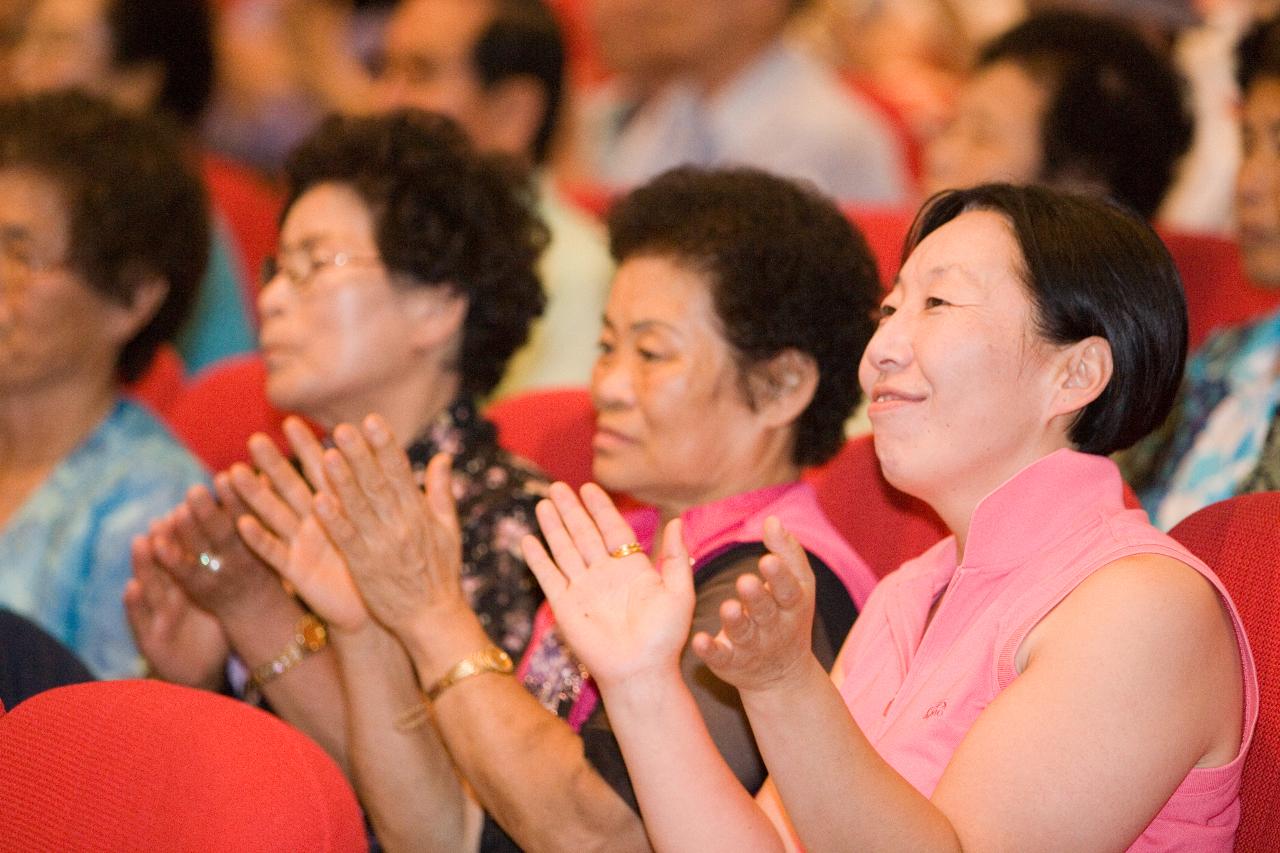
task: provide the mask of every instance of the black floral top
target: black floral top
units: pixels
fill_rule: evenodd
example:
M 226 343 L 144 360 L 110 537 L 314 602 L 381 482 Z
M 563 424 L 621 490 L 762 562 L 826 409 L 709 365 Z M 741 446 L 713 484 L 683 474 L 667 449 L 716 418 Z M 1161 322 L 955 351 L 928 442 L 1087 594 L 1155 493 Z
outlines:
M 471 400 L 459 400 L 443 411 L 406 451 L 421 483 L 427 464 L 436 453 L 447 452 L 453 456 L 453 492 L 462 533 L 463 565 L 461 583 L 469 602 L 491 639 L 518 661 L 531 637 L 534 614 L 544 596 L 524 560 L 519 543 L 525 534 L 539 532 L 533 508 L 546 495 L 548 480 L 536 467 L 498 447 L 494 425 L 480 416 Z

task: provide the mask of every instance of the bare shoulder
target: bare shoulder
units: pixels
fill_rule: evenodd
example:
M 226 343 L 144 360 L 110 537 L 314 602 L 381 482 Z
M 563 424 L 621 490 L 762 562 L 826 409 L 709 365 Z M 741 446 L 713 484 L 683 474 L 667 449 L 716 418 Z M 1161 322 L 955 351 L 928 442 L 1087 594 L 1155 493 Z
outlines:
M 1180 707 L 1187 714 L 1186 724 L 1202 728 L 1206 749 L 1199 765 L 1210 766 L 1230 761 L 1239 745 L 1243 698 L 1240 652 L 1226 603 L 1207 577 L 1187 564 L 1165 555 L 1144 554 L 1121 558 L 1099 569 L 1068 595 L 1029 635 L 1020 656 L 1028 669 L 1040 663 L 1088 665 L 1132 695 L 1161 696 L 1166 707 Z M 1234 700 L 1237 713 L 1226 713 Z

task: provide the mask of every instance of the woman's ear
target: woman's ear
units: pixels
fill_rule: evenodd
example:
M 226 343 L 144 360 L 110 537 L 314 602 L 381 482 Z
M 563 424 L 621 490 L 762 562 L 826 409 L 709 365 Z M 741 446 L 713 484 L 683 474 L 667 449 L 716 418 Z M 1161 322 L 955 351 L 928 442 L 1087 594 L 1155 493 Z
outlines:
M 1060 353 L 1060 368 L 1051 406 L 1050 417 L 1074 416 L 1100 396 L 1110 381 L 1114 370 L 1112 351 L 1108 340 L 1097 336 L 1092 336 L 1071 345 Z
M 437 350 L 459 337 L 465 320 L 469 302 L 467 298 L 449 285 L 427 287 L 411 286 L 404 291 L 403 306 L 412 322 L 415 345 L 424 351 Z
M 769 360 L 754 367 L 749 381 L 754 409 L 771 426 L 784 426 L 798 419 L 812 401 L 818 382 L 819 375 L 816 363 L 811 356 L 794 349 L 786 349 Z
M 111 300 L 106 313 L 106 321 L 114 339 L 123 345 L 129 341 L 152 320 L 164 302 L 169 292 L 169 284 L 163 276 L 152 275 L 144 278 L 133 292 L 132 301 L 125 305 Z

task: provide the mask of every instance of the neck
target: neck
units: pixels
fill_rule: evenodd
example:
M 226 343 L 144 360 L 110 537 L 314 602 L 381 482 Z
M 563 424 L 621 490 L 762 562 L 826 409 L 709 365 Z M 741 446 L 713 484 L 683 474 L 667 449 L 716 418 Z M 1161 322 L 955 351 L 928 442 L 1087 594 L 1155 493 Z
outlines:
M 0 397 L 0 473 L 17 473 L 35 468 L 50 468 L 67 456 L 109 413 L 117 398 L 118 390 L 111 374 L 76 377 L 55 386 L 7 393 Z
M 719 500 L 761 489 L 795 482 L 800 477 L 800 468 L 791 462 L 789 455 L 770 464 L 765 464 L 749 470 L 743 470 L 739 476 L 719 480 L 714 488 L 702 491 L 696 495 L 672 495 L 657 499 L 652 502 L 659 514 L 659 534 L 655 542 L 655 548 L 660 546 L 661 532 L 669 521 L 679 517 L 685 512 L 695 507 L 713 503 Z
M 774 45 L 779 33 L 771 29 L 746 34 L 721 50 L 708 52 L 704 63 L 691 73 L 691 79 L 706 97 L 713 97 L 725 88 L 768 49 Z
M 1029 465 L 1059 449 L 1070 446 L 1064 436 L 1060 442 L 1029 449 L 1025 452 L 1010 456 L 1007 464 L 991 467 L 982 474 L 974 473 L 971 477 L 960 476 L 944 478 L 955 485 L 950 488 L 923 498 L 932 507 L 956 538 L 958 563 L 963 562 L 966 544 L 973 516 L 981 501 Z
M 430 423 L 456 399 L 461 383 L 456 372 L 442 369 L 405 370 L 398 379 L 364 395 L 347 396 L 322 411 L 307 413 L 329 431 L 339 423 L 359 424 L 368 414 L 377 413 L 385 419 L 401 443 L 406 446 L 425 430 Z

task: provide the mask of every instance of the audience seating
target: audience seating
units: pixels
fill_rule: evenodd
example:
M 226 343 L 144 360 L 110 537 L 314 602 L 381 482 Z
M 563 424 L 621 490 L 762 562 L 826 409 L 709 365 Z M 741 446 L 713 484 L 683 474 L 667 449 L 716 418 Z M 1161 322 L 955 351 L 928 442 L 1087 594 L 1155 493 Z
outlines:
M 362 851 L 367 849 L 363 819 L 354 794 L 337 765 L 309 738 L 274 716 L 239 701 L 205 691 L 155 681 L 129 680 L 79 684 L 46 691 L 20 703 L 0 719 L 0 848 L 7 850 L 76 851 L 105 850 Z
M 1161 229 L 1161 235 L 1182 276 L 1187 301 L 1189 321 L 1189 344 L 1194 351 L 1213 330 L 1245 322 L 1280 306 L 1280 291 L 1268 291 L 1251 286 L 1245 275 L 1238 248 L 1234 241 L 1209 235 L 1179 233 Z
M 163 417 L 184 393 L 185 377 L 185 366 L 181 356 L 173 345 L 166 342 L 159 347 L 143 375 L 122 389 L 125 394 L 145 404 L 157 415 Z
M 589 392 L 586 388 L 562 388 L 531 391 L 512 395 L 497 401 L 488 408 L 486 415 L 497 426 L 499 443 L 510 452 L 534 462 L 555 480 L 562 480 L 576 488 L 591 479 L 592 441 L 595 425 L 595 415 Z
M 268 401 L 265 390 L 265 366 L 257 353 L 225 359 L 211 366 L 194 379 L 165 413 L 166 419 L 175 433 L 211 471 L 223 470 L 235 462 L 248 460 L 246 441 L 254 432 L 265 432 L 283 447 L 285 443 L 281 425 L 285 415 Z
M 1280 849 L 1280 811 L 1276 807 L 1276 794 L 1280 789 L 1280 610 L 1276 606 L 1280 593 L 1280 491 L 1237 496 L 1202 509 L 1176 525 L 1170 534 L 1213 568 L 1232 597 L 1246 629 L 1257 668 L 1260 685 L 1260 703 L 1258 723 L 1246 761 L 1241 791 L 1242 817 L 1235 848 L 1238 853 L 1259 853 Z
M 262 262 L 277 248 L 278 220 L 284 202 L 280 193 L 244 166 L 207 150 L 201 154 L 202 175 L 209 192 L 212 208 L 224 221 L 231 233 L 238 255 L 240 277 L 244 285 L 244 297 L 251 317 L 257 322 L 257 299 Z
M 824 465 L 806 470 L 803 476 L 815 489 L 821 506 L 838 531 L 867 562 L 878 578 L 895 570 L 906 560 L 919 555 L 949 533 L 942 521 L 926 504 L 895 489 L 883 479 L 870 434 L 848 439 L 840 452 Z

